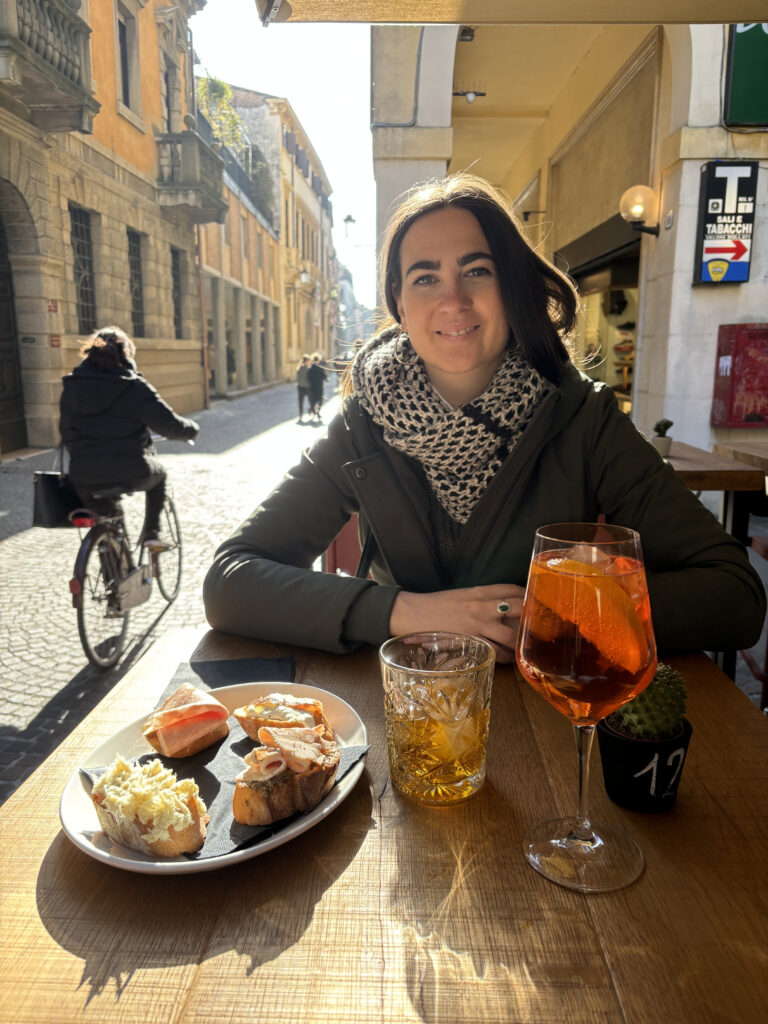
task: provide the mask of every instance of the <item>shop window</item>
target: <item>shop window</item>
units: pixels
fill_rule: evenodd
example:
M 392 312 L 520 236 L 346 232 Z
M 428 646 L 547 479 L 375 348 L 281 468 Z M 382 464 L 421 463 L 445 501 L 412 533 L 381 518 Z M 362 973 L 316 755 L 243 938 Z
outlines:
M 172 289 L 173 316 L 174 322 L 174 335 L 176 339 L 183 339 L 183 320 L 181 274 L 181 251 L 175 247 L 171 247 L 171 267 Z
M 131 314 L 133 334 L 136 337 L 146 337 L 145 324 L 142 265 L 142 239 L 140 234 L 128 227 L 127 233 Z
M 83 334 L 89 334 L 96 330 L 97 325 L 94 260 L 90 212 L 71 204 L 69 205 L 71 236 L 74 259 L 73 264 L 78 331 Z

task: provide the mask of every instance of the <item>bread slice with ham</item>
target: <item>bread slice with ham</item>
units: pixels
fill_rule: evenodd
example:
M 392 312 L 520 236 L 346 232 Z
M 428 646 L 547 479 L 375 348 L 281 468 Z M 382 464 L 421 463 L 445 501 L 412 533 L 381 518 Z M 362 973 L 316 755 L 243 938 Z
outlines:
M 257 735 L 261 745 L 245 756 L 246 769 L 237 775 L 233 801 L 233 814 L 236 821 L 248 825 L 268 825 L 301 812 L 305 813 L 315 808 L 333 786 L 339 766 L 340 752 L 338 745 L 324 735 L 325 728 L 322 724 L 312 728 L 262 727 Z
M 225 706 L 209 693 L 200 690 L 185 682 L 175 690 L 151 716 L 144 725 L 142 733 L 155 750 L 167 757 L 182 758 L 195 754 L 227 736 L 229 732 L 228 718 L 230 713 Z

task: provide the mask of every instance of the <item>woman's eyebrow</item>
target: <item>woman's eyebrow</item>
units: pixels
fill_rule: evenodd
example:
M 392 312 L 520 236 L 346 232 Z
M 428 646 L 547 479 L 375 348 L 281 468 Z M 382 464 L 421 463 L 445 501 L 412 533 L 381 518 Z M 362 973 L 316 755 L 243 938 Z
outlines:
M 493 262 L 493 257 L 488 253 L 481 251 L 477 251 L 462 256 L 457 259 L 458 266 L 462 267 L 472 262 L 479 260 L 488 260 Z
M 493 258 L 489 253 L 481 251 L 476 251 L 464 255 L 458 258 L 456 262 L 460 268 L 470 263 L 480 260 L 487 260 L 493 262 Z M 439 270 L 441 265 L 440 261 L 420 260 L 413 263 L 405 272 L 406 277 L 413 272 L 419 270 L 426 270 L 430 271 Z
M 412 264 L 406 271 L 406 276 L 416 270 L 440 270 L 440 261 L 420 260 Z

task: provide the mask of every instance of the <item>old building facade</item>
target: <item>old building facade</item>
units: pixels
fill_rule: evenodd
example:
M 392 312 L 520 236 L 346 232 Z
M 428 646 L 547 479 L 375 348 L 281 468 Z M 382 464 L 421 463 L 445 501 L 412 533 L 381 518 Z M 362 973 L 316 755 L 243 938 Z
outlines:
M 287 375 L 291 375 L 302 353 L 318 351 L 329 357 L 332 353 L 334 326 L 337 313 L 338 291 L 335 280 L 336 270 L 332 235 L 333 217 L 330 183 L 320 160 L 300 122 L 287 99 L 234 87 L 233 91 L 235 108 L 249 136 L 258 143 L 273 173 L 275 188 L 273 224 L 279 233 L 282 289 L 282 362 Z
M 25 0 L 0 6 L 0 339 L 1 382 L 0 445 L 4 451 L 58 443 L 58 402 L 62 376 L 78 362 L 79 342 L 97 327 L 115 323 L 136 338 L 139 367 L 178 411 L 190 412 L 204 405 L 204 378 L 195 225 L 224 217 L 223 162 L 194 129 L 189 18 L 205 0 L 183 0 L 172 7 L 159 0 L 106 0 L 81 7 L 58 0 Z

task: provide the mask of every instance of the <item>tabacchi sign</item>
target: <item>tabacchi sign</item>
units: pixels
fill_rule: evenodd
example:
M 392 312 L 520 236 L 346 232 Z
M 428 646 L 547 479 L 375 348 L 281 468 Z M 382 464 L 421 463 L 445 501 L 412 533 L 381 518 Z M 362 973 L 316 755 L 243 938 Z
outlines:
M 741 283 L 749 280 L 749 274 L 758 168 L 758 161 L 729 162 L 725 161 L 712 161 L 703 165 L 701 171 L 699 213 L 693 284 L 718 284 Z

